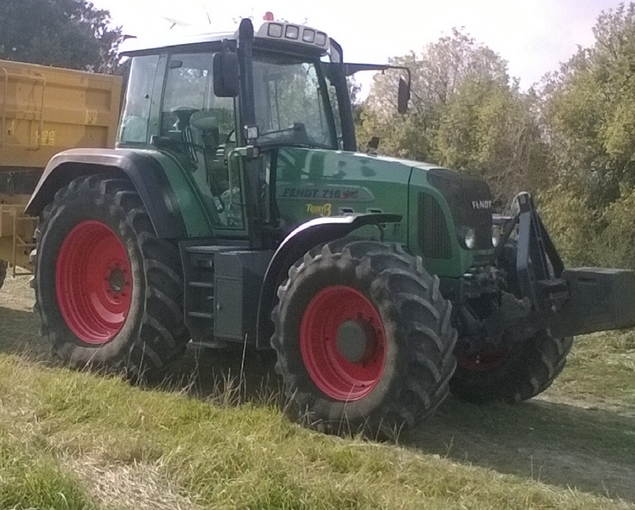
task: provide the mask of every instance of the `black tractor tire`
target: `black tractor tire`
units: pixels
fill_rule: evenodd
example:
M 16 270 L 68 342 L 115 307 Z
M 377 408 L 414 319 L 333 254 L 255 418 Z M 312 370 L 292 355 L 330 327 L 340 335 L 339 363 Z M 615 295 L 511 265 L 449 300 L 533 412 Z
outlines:
M 7 271 L 8 265 L 5 261 L 0 261 L 0 288 L 1 290 L 3 286 L 7 275 Z
M 156 375 L 183 353 L 190 337 L 183 319 L 183 284 L 181 263 L 177 247 L 169 241 L 157 238 L 148 214 L 139 196 L 129 181 L 100 175 L 79 177 L 57 192 L 53 201 L 44 210 L 36 235 L 36 249 L 34 253 L 35 275 L 32 281 L 36 299 L 34 310 L 40 324 L 40 334 L 50 341 L 52 353 L 67 364 L 80 367 L 93 366 L 123 370 L 133 378 Z
M 287 279 L 278 289 L 279 302 L 271 313 L 275 328 L 271 343 L 277 354 L 276 370 L 283 379 L 290 410 L 306 425 L 325 432 L 340 434 L 362 433 L 369 437 L 392 436 L 404 426 L 411 426 L 431 414 L 449 394 L 449 381 L 457 363 L 453 355 L 457 334 L 451 323 L 451 304 L 440 295 L 438 278 L 431 276 L 424 270 L 421 259 L 408 255 L 400 245 L 343 238 L 320 246 L 310 251 L 290 268 Z M 355 334 L 362 344 L 355 347 Z M 343 353 L 352 348 L 358 353 Z
M 540 331 L 536 335 L 512 348 L 492 353 L 483 353 L 482 357 L 472 356 L 468 358 L 459 356 L 457 369 L 450 383 L 451 393 L 461 400 L 478 404 L 485 404 L 493 402 L 517 403 L 531 398 L 545 391 L 563 370 L 566 362 L 566 358 L 571 349 L 573 341 L 573 337 L 554 338 L 545 331 Z

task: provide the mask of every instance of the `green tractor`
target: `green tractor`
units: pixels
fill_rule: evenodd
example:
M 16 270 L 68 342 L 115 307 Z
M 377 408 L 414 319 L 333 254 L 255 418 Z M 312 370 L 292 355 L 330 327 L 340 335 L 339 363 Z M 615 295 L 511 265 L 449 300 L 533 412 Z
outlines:
M 628 270 L 565 269 L 527 193 L 517 195 L 517 213 L 509 217 L 495 216 L 488 184 L 476 178 L 429 164 L 358 153 L 346 77 L 359 70 L 386 69 L 390 66 L 345 64 L 339 44 L 319 30 L 287 23 L 267 22 L 255 33 L 251 21 L 243 20 L 236 34 L 185 36 L 129 50 L 131 68 L 116 150 L 79 149 L 62 152 L 50 161 L 25 212 L 40 219 L 33 256 L 36 314 L 56 356 L 68 364 L 119 367 L 133 374 L 162 371 L 183 354 L 189 341 L 218 348 L 244 342 L 256 350 L 274 349 L 286 393 L 302 421 L 328 431 L 361 430 L 372 434 L 415 423 L 432 413 L 450 393 L 469 402 L 522 401 L 543 392 L 562 371 L 575 334 L 635 326 L 635 275 Z M 409 95 L 409 80 L 399 80 L 399 111 L 405 111 Z

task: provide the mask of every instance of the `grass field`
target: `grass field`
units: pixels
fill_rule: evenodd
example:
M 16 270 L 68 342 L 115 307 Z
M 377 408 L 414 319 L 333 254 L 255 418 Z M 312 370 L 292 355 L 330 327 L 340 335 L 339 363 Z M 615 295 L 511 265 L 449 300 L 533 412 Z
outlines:
M 342 439 L 308 431 L 289 421 L 276 403 L 277 381 L 271 372 L 270 358 L 251 355 L 245 360 L 245 377 L 241 377 L 242 354 L 191 350 L 182 364 L 173 370 L 172 383 L 160 388 L 136 388 L 115 377 L 82 373 L 53 366 L 48 360 L 45 346 L 38 337 L 31 312 L 32 294 L 25 280 L 8 280 L 0 295 L 0 508 L 111 509 L 367 509 L 478 509 L 517 508 L 592 509 L 635 508 L 635 333 L 598 334 L 579 339 L 562 377 L 539 399 L 517 406 L 472 406 L 449 399 L 434 417 L 416 430 L 403 433 L 396 444 L 372 443 L 357 439 Z

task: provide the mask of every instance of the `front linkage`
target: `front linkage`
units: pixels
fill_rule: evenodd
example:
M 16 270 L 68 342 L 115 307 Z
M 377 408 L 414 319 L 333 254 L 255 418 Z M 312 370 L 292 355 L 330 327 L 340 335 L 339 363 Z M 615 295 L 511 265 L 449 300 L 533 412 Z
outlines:
M 496 283 L 503 282 L 499 305 L 481 322 L 489 338 L 496 338 L 506 332 L 506 341 L 521 341 L 532 336 L 540 330 L 547 330 L 556 336 L 571 336 L 635 326 L 635 273 L 629 270 L 602 268 L 582 268 L 566 269 L 528 193 L 521 193 L 516 198 L 518 213 L 512 217 L 495 217 L 494 222 L 503 230 L 500 241 L 487 265 L 474 268 L 465 275 L 459 298 L 463 303 L 482 299 L 488 293 L 499 287 Z
M 630 270 L 605 268 L 582 268 L 566 269 L 540 218 L 528 193 L 522 193 L 517 198 L 520 209 L 518 214 L 512 218 L 506 231 L 518 225 L 516 272 L 521 299 L 530 301 L 534 306 L 528 316 L 531 323 L 542 329 L 547 329 L 555 336 L 572 336 L 607 330 L 635 327 L 635 273 Z
M 451 383 L 453 393 L 461 399 L 478 402 L 501 400 L 513 402 L 530 398 L 545 390 L 562 370 L 574 336 L 599 331 L 633 327 L 635 323 L 635 273 L 629 270 L 596 268 L 566 269 L 536 210 L 531 195 L 522 192 L 516 198 L 518 212 L 512 217 L 496 217 L 494 221 L 502 231 L 501 239 L 492 256 L 475 266 L 452 288 L 445 282 L 455 306 L 454 324 L 459 332 L 459 340 L 455 352 L 458 362 L 457 371 Z

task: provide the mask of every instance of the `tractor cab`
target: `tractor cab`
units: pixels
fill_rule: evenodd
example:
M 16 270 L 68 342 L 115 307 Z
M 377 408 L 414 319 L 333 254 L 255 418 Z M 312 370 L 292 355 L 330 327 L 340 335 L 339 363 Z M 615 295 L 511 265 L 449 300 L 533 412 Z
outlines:
M 152 45 L 137 44 L 123 54 L 132 57 L 129 81 L 118 139 L 118 148 L 149 148 L 164 151 L 189 170 L 189 175 L 202 196 L 215 231 L 246 235 L 251 227 L 253 241 L 262 245 L 262 228 L 275 221 L 275 188 L 271 187 L 271 167 L 279 149 L 289 147 L 334 149 L 354 148 L 354 132 L 347 95 L 345 76 L 332 71 L 330 54 L 339 60 L 338 45 L 323 32 L 308 27 L 278 22 L 267 22 L 253 35 L 250 22 L 243 22 L 237 34 L 203 35 Z M 258 225 L 245 219 L 250 215 L 261 218 Z
M 302 25 L 267 21 L 254 33 L 250 20 L 244 20 L 235 34 L 202 34 L 147 44 L 136 42 L 122 54 L 132 58 L 127 94 L 118 137 L 118 148 L 161 150 L 187 169 L 189 180 L 195 185 L 204 203 L 204 213 L 217 237 L 248 237 L 253 248 L 271 246 L 294 227 L 314 216 L 337 212 L 326 199 L 347 189 L 324 190 L 294 189 L 310 198 L 323 199 L 297 203 L 285 202 L 283 183 L 301 180 L 312 160 L 311 181 L 327 179 L 315 151 L 357 150 L 346 76 L 356 71 L 385 69 L 390 66 L 342 64 L 342 48 L 324 32 Z M 341 207 L 343 212 L 358 212 L 348 207 Z

